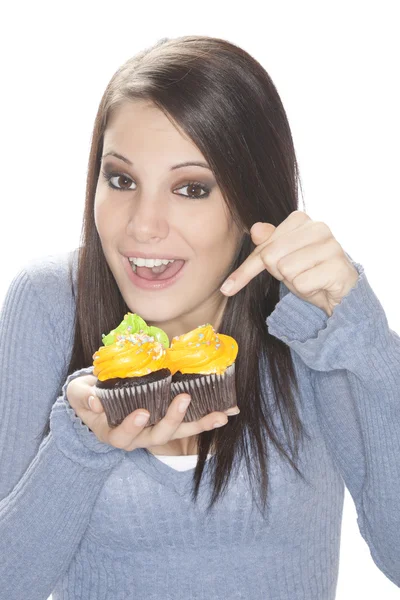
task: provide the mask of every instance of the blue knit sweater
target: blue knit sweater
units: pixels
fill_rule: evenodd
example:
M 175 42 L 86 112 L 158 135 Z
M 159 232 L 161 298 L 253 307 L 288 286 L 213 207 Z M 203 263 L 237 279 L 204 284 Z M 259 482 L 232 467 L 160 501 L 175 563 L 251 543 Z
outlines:
M 193 505 L 190 498 L 192 470 L 176 471 L 143 448 L 129 452 L 101 443 L 75 413 L 65 397 L 66 386 L 74 377 L 94 371 L 91 365 L 66 377 L 72 348 L 74 307 L 67 262 L 71 254 L 76 258 L 76 251 L 31 260 L 13 278 L 3 302 L 0 324 L 0 598 L 6 600 L 46 600 L 51 593 L 54 600 L 267 600 L 334 600 L 337 582 L 344 485 L 348 488 L 357 509 L 357 523 L 377 567 L 400 588 L 400 337 L 389 328 L 383 308 L 368 282 L 363 267 L 353 261 L 359 275 L 358 281 L 329 318 L 324 311 L 297 297 L 281 282 L 280 300 L 267 321 L 270 333 L 290 346 L 300 387 L 298 400 L 299 414 L 310 437 L 302 446 L 299 466 L 309 483 L 302 481 L 270 444 L 270 496 L 266 522 L 251 506 L 245 463 L 210 516 L 205 513 L 209 498 L 209 483 L 202 481 L 199 504 Z M 51 432 L 40 444 L 40 434 L 50 414 Z M 205 465 L 208 474 L 213 457 Z

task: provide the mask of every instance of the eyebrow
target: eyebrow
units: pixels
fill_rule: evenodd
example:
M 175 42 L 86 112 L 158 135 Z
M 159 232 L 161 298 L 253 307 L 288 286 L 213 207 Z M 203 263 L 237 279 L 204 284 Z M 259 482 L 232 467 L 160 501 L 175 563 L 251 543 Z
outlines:
M 175 165 L 170 168 L 171 171 L 182 167 L 191 166 L 196 166 L 203 167 L 207 169 L 211 170 L 209 166 L 209 165 L 204 162 L 200 161 L 191 162 L 189 161 L 190 162 L 185 162 L 179 163 Z M 111 155 L 123 161 L 129 165 L 133 167 L 133 163 L 128 159 L 122 155 L 113 151 L 108 152 L 102 156 L 103 160 L 106 156 Z

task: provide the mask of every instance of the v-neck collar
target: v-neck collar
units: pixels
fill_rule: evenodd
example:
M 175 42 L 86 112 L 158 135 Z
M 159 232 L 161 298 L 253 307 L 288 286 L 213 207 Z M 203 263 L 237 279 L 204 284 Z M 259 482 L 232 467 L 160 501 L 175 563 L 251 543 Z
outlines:
M 180 495 L 183 496 L 191 492 L 193 475 L 195 467 L 182 471 L 177 470 L 157 458 L 145 448 L 138 448 L 132 451 L 126 451 L 126 457 L 130 460 L 142 471 L 147 475 L 158 481 L 158 482 L 175 491 Z M 212 465 L 209 465 L 214 458 L 212 455 L 205 463 L 203 476 L 201 482 L 201 486 L 205 485 L 207 478 L 210 474 Z

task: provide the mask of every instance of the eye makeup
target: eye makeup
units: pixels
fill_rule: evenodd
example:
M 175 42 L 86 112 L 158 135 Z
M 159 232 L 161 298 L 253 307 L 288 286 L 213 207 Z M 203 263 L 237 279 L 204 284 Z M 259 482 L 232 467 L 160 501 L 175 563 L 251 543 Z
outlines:
M 195 193 L 177 194 L 194 200 L 200 200 L 209 196 L 214 186 L 209 184 L 192 179 L 182 181 L 174 191 L 179 189 L 188 188 L 192 189 L 195 188 L 202 190 L 199 194 Z M 129 187 L 120 187 L 121 181 L 119 180 L 123 180 L 134 183 L 133 179 L 126 174 L 116 171 L 110 170 L 110 167 L 106 167 L 101 172 L 107 182 L 108 187 L 113 190 L 122 192 L 127 191 L 135 191 Z M 113 183 L 112 178 L 117 181 Z

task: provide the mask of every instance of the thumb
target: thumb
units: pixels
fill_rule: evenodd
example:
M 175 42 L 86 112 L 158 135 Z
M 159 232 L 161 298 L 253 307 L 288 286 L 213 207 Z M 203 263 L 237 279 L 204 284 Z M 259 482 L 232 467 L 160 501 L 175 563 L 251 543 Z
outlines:
M 276 228 L 272 223 L 257 222 L 251 227 L 250 232 L 253 241 L 257 246 L 261 243 L 266 242 L 273 233 Z

